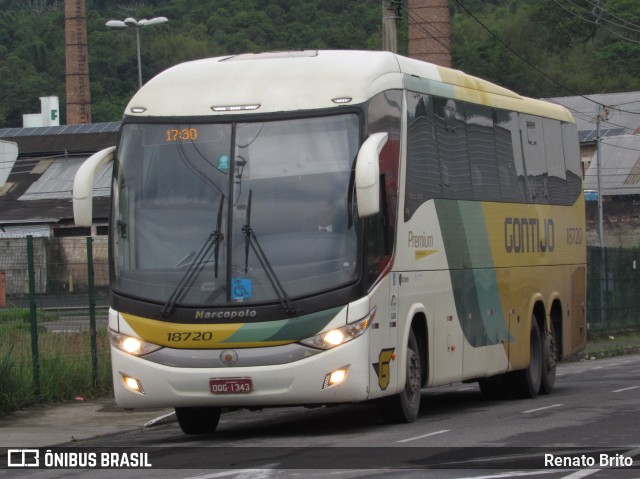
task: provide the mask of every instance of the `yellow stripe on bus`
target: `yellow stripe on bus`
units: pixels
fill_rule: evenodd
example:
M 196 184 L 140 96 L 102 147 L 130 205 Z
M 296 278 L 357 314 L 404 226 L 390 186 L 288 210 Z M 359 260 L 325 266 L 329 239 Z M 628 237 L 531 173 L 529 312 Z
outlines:
M 174 348 L 185 349 L 243 348 L 277 346 L 291 343 L 291 340 L 232 342 L 227 341 L 243 327 L 246 323 L 200 324 L 185 324 L 160 321 L 123 313 L 121 314 L 129 326 L 144 340 L 160 345 Z

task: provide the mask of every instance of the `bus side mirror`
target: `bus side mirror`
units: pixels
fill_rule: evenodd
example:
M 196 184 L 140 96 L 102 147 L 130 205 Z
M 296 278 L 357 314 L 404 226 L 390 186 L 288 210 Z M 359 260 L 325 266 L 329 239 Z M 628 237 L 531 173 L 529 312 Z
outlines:
M 75 224 L 79 226 L 91 226 L 93 221 L 92 209 L 93 201 L 93 186 L 95 174 L 101 167 L 113 161 L 114 155 L 115 147 L 110 147 L 96 153 L 83 162 L 75 175 L 73 189 L 73 208 Z
M 356 196 L 357 200 L 358 214 L 360 218 L 371 216 L 380 212 L 379 157 L 381 151 L 388 139 L 388 133 L 382 132 L 380 133 L 375 133 L 368 137 L 361 147 L 356 160 L 355 173 Z

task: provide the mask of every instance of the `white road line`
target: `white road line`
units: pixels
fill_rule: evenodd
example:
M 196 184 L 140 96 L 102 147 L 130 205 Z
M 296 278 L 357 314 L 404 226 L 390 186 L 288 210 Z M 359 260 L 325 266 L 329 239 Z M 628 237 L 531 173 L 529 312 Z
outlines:
M 552 408 L 560 407 L 564 405 L 565 404 L 556 404 L 548 406 L 547 406 L 529 410 L 524 411 L 520 412 L 523 414 L 527 414 L 544 410 Z
M 631 386 L 633 387 L 629 387 L 621 389 L 611 391 L 611 392 L 616 393 L 622 392 L 626 391 L 640 388 L 640 386 Z
M 597 469 L 587 469 L 579 470 L 567 476 L 563 476 L 563 477 L 559 479 L 581 479 L 588 476 L 596 473 L 602 470 L 602 468 Z M 633 457 L 640 454 L 640 448 L 636 448 L 621 454 L 627 457 Z
M 396 441 L 398 443 L 404 443 L 416 440 L 422 439 L 428 437 L 450 432 L 450 430 L 439 430 L 441 431 L 437 431 L 419 436 L 409 438 Z
M 573 473 L 568 475 L 561 478 L 559 479 L 580 479 L 596 473 L 602 470 L 603 469 L 586 469 L 582 470 L 579 470 Z
M 267 479 L 273 477 L 278 474 L 277 468 L 279 464 L 275 463 L 273 464 L 268 464 L 264 465 L 264 469 L 242 469 L 223 471 L 187 477 L 182 479 L 214 479 L 231 476 L 236 476 L 236 479 Z
M 533 471 L 511 471 L 500 473 L 488 475 L 478 476 L 470 476 L 466 478 L 458 478 L 461 479 L 499 479 L 517 477 L 531 476 L 535 476 L 545 474 L 557 474 L 559 470 L 537 470 Z

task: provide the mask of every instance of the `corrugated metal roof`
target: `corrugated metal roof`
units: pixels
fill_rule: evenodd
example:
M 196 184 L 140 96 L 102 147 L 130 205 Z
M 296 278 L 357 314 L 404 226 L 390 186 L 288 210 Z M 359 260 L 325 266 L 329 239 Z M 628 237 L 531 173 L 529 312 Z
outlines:
M 72 201 L 73 178 L 82 161 L 91 154 L 116 143 L 120 122 L 81 125 L 57 126 L 48 127 L 0 129 L 0 139 L 10 140 L 18 145 L 19 155 L 10 172 L 5 186 L 0 188 L 0 223 L 5 229 L 12 225 L 19 226 L 44 223 L 53 224 L 71 222 L 73 218 Z M 110 209 L 110 184 L 111 166 L 105 166 L 96 176 L 94 183 L 94 192 L 93 211 L 94 217 L 102 220 L 108 217 Z
M 33 136 L 64 135 L 99 133 L 111 133 L 116 132 L 120 129 L 121 122 L 106 122 L 104 123 L 70 125 L 66 125 L 43 127 L 19 128 L 10 128 L 0 129 L 0 138 L 9 138 Z
M 0 129 L 0 139 L 10 140 L 18 144 L 20 155 L 69 152 L 95 152 L 107 147 L 115 145 L 121 122 L 116 122 L 103 123 L 26 128 L 12 128 Z
M 575 119 L 580 136 L 580 142 L 587 142 L 595 141 L 596 117 L 599 105 L 606 105 L 611 107 L 608 111 L 608 116 L 606 120 L 601 118 L 600 125 L 600 133 L 601 137 L 625 134 L 634 134 L 640 127 L 640 91 L 565 97 L 548 98 L 547 100 L 564 106 L 570 110 Z
M 47 223 L 42 225 L 7 226 L 0 226 L 0 239 L 19 238 L 24 238 L 28 235 L 35 237 L 42 237 L 49 238 L 51 235 L 51 228 Z
M 44 172 L 39 179 L 32 183 L 24 194 L 18 198 L 19 201 L 53 199 L 72 199 L 73 183 L 76 173 L 83 162 L 88 157 L 78 157 L 74 158 L 61 158 L 53 160 L 49 167 Z M 96 173 L 94 180 L 94 197 L 106 197 L 110 196 L 110 187 L 112 167 L 112 163 L 108 163 Z
M 600 150 L 602 159 L 601 168 L 602 196 L 633 195 L 640 195 L 640 135 L 623 135 L 616 137 L 612 137 L 601 140 Z M 585 175 L 584 184 L 584 190 L 597 190 L 597 154 L 595 154 Z

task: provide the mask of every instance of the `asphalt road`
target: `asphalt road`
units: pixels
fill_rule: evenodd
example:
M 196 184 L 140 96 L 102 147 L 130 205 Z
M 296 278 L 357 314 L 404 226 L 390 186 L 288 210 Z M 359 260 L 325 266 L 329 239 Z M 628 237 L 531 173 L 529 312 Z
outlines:
M 280 408 L 259 412 L 237 411 L 223 415 L 216 434 L 201 437 L 184 435 L 175 422 L 148 430 L 72 444 L 104 451 L 124 451 L 119 448 L 148 453 L 150 462 L 161 469 L 123 470 L 92 470 L 91 478 L 133 477 L 208 479 L 221 478 L 249 479 L 314 477 L 356 478 L 360 477 L 411 478 L 415 477 L 496 479 L 510 477 L 565 479 L 640 478 L 640 355 L 559 365 L 555 393 L 530 400 L 486 401 L 475 384 L 457 384 L 423 391 L 420 415 L 415 424 L 387 425 L 382 422 L 374 405 L 352 405 L 318 409 Z M 81 471 L 38 470 L 34 471 L 12 471 L 12 477 L 62 478 Z M 565 467 L 551 467 L 544 461 L 566 460 Z M 636 461 L 632 467 L 625 467 L 629 457 Z

